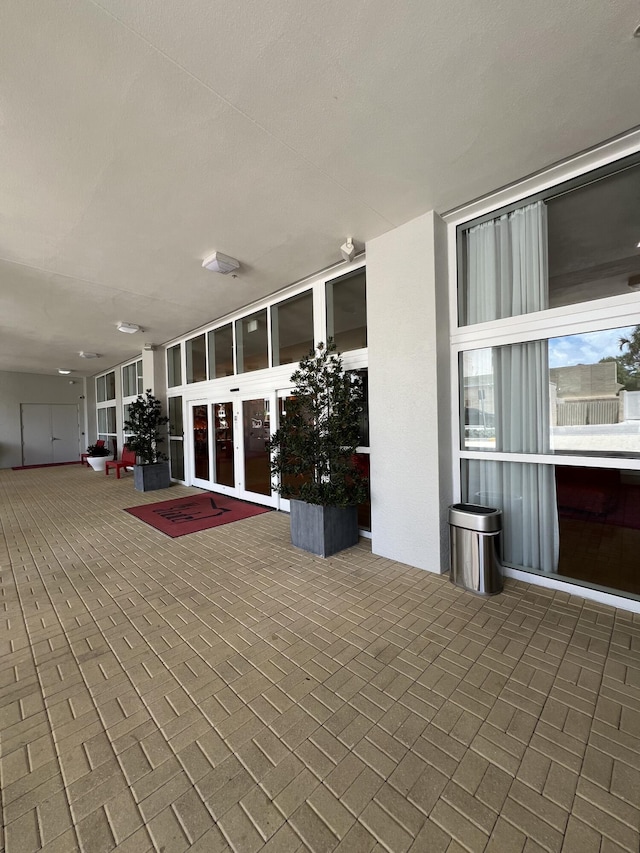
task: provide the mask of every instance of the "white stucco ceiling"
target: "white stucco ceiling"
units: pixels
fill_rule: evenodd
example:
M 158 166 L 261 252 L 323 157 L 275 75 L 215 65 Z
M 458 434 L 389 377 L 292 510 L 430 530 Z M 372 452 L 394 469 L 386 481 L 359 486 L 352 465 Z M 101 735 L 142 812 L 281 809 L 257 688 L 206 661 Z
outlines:
M 430 209 L 447 210 L 640 124 L 640 40 L 631 38 L 640 16 L 637 0 L 536 0 L 374 0 L 240 3 L 236 0 L 2 0 L 0 14 L 0 370 L 52 373 L 60 366 L 89 374 L 137 354 L 143 340 L 159 344 L 339 260 L 339 245 L 349 233 L 362 243 Z M 215 249 L 236 257 L 243 265 L 237 280 L 202 270 L 200 260 Z M 123 335 L 115 329 L 121 319 L 144 326 L 144 335 Z M 99 351 L 100 361 L 82 362 L 79 350 Z

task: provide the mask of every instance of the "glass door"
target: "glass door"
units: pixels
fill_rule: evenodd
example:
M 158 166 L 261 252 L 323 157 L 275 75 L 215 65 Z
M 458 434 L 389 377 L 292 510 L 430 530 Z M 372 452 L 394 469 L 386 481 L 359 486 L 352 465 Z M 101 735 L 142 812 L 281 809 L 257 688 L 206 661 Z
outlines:
M 225 487 L 225 491 L 230 490 L 235 491 L 236 485 L 236 477 L 234 427 L 234 420 L 233 402 L 216 402 L 211 405 L 215 433 L 214 438 L 214 451 L 213 482 L 220 486 Z
M 258 398 L 200 402 L 192 404 L 192 459 L 191 484 L 203 488 L 269 506 L 277 506 L 277 495 L 272 494 L 270 466 L 270 440 L 272 401 L 269 397 Z
M 270 425 L 271 399 L 261 398 L 243 400 L 237 404 L 239 419 L 242 425 L 241 441 L 238 447 L 242 476 L 239 486 L 242 498 L 275 506 L 275 497 L 272 497 L 270 464 Z
M 192 422 L 192 460 L 191 481 L 193 485 L 206 489 L 210 487 L 210 437 L 209 408 L 207 403 L 198 403 L 191 406 Z

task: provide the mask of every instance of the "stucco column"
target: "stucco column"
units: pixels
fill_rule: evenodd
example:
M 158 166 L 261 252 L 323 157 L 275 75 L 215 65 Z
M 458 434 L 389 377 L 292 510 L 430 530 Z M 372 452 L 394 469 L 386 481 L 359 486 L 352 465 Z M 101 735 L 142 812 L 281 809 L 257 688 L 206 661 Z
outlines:
M 446 226 L 437 214 L 430 212 L 367 243 L 367 294 L 369 377 L 369 404 L 372 501 L 372 552 L 436 573 L 448 570 L 448 537 L 447 510 L 452 493 L 450 370 Z

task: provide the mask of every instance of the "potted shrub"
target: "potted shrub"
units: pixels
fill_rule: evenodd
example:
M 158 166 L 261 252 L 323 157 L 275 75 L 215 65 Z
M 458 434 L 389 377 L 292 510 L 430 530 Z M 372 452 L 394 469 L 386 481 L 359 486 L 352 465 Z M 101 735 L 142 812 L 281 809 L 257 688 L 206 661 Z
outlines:
M 331 339 L 326 347 L 322 342 L 303 359 L 291 377 L 294 388 L 294 398 L 288 402 L 286 415 L 271 440 L 272 458 L 272 473 L 278 480 L 273 486 L 282 496 L 291 500 L 291 536 L 293 544 L 324 557 L 358 543 L 357 505 L 367 498 L 367 483 L 357 466 L 354 455 L 359 442 L 361 413 L 363 408 L 363 391 L 360 377 L 343 369 L 342 359 Z
M 88 464 L 96 471 L 104 472 L 107 459 L 108 460 L 113 459 L 113 454 L 102 444 L 96 444 L 87 446 L 86 456 Z
M 129 405 L 129 415 L 124 424 L 125 432 L 129 435 L 126 442 L 129 448 L 135 452 L 137 460 L 134 469 L 134 487 L 140 491 L 147 491 L 170 487 L 170 475 L 168 457 L 159 449 L 164 439 L 160 429 L 169 421 L 167 417 L 162 415 L 160 402 L 148 389 L 145 396 L 138 395 L 137 399 Z

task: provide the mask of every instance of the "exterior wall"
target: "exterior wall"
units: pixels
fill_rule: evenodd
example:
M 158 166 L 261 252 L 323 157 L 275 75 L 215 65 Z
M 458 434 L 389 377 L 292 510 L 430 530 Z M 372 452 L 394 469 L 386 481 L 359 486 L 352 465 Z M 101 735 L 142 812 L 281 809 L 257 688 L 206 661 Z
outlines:
M 444 222 L 432 211 L 367 243 L 367 300 L 369 367 L 369 403 L 372 499 L 372 546 L 374 553 L 439 573 L 448 570 L 448 537 L 447 510 L 452 494 L 450 371 L 447 271 L 447 240 Z
M 22 464 L 20 404 L 25 403 L 53 404 L 60 403 L 75 403 L 79 405 L 80 423 L 84 420 L 83 380 L 66 376 L 56 376 L 0 371 L 0 468 L 10 468 Z
M 154 350 L 143 350 L 141 356 L 143 363 L 143 394 L 149 388 L 155 396 L 166 404 L 166 395 L 167 389 L 165 355 L 165 350 L 161 348 Z

